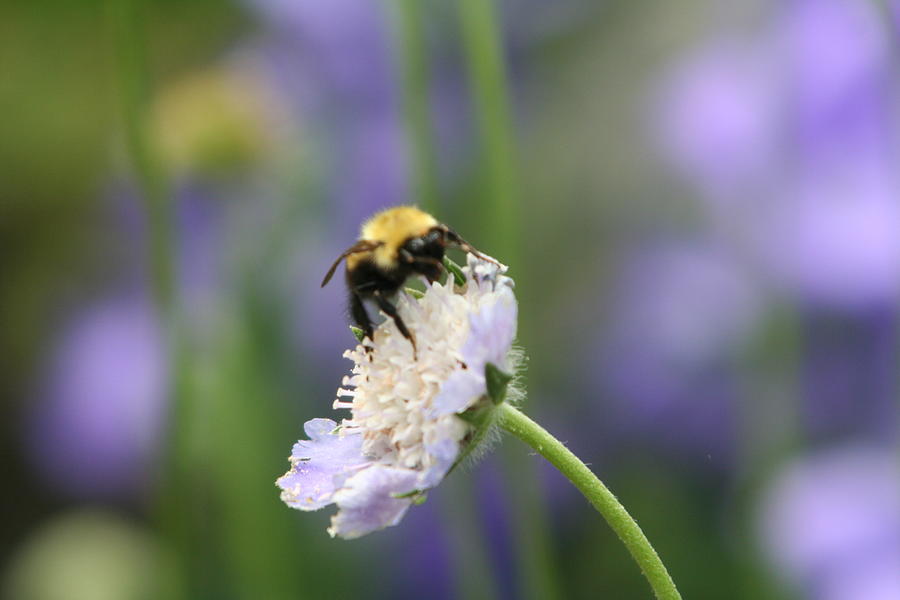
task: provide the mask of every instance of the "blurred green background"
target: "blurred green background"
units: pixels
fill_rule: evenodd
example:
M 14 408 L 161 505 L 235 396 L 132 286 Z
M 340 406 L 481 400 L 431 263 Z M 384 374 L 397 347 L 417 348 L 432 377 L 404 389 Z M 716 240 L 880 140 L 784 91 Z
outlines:
M 281 504 L 274 484 L 306 419 L 327 415 L 348 362 L 340 354 L 352 344 L 340 285 L 318 288 L 322 275 L 369 214 L 399 203 L 419 203 L 482 250 L 510 264 L 520 304 L 519 340 L 529 356 L 525 410 L 588 462 L 642 525 L 686 598 L 885 600 L 900 598 L 900 492 L 897 325 L 900 288 L 900 212 L 896 3 L 847 0 L 658 3 L 562 1 L 180 0 L 38 1 L 0 5 L 0 370 L 4 400 L 1 592 L 11 600 L 174 598 L 648 598 L 650 591 L 618 540 L 569 484 L 513 438 L 472 469 L 454 473 L 398 526 L 349 543 L 327 537 L 328 512 L 301 514 Z

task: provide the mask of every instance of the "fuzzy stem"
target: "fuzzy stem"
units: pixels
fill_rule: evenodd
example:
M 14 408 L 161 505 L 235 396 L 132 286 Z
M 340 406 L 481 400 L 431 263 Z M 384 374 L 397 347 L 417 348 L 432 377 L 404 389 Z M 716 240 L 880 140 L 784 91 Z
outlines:
M 551 463 L 578 488 L 586 498 L 600 513 L 625 545 L 643 572 L 659 600 L 680 600 L 680 595 L 672 579 L 658 555 L 638 525 L 607 487 L 592 473 L 589 468 L 558 440 L 520 411 L 505 402 L 498 407 L 500 426 L 533 448 Z

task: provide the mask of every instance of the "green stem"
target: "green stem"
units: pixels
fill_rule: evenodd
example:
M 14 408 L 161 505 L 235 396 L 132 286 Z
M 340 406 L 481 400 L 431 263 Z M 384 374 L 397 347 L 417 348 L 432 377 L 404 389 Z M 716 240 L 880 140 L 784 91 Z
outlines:
M 509 105 L 509 95 L 494 7 L 492 0 L 459 0 L 461 27 L 470 75 L 474 103 L 481 135 L 481 154 L 484 164 L 485 189 L 489 213 L 488 220 L 497 247 L 490 250 L 507 264 L 517 264 L 516 255 L 518 249 L 515 196 L 515 148 Z
M 438 204 L 437 172 L 429 105 L 430 89 L 430 79 L 427 61 L 428 53 L 425 37 L 421 0 L 394 0 L 395 25 L 398 48 L 397 59 L 401 77 L 403 108 L 407 132 L 413 196 L 424 210 L 437 213 Z
M 681 597 L 673 581 L 658 555 L 638 525 L 616 498 L 586 465 L 560 442 L 539 425 L 511 405 L 505 403 L 499 406 L 499 425 L 530 446 L 550 462 L 578 488 L 586 498 L 601 514 L 625 545 L 643 572 L 659 600 L 675 600 Z

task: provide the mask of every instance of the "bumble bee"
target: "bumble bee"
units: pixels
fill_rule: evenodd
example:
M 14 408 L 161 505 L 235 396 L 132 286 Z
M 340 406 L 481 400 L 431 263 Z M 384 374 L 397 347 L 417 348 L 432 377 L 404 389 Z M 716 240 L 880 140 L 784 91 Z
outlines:
M 456 247 L 486 260 L 492 260 L 479 253 L 456 233 L 429 214 L 411 206 L 401 206 L 384 210 L 362 224 L 359 240 L 341 254 L 327 272 L 321 284 L 323 288 L 330 280 L 341 261 L 346 260 L 346 281 L 349 294 L 350 316 L 369 339 L 373 339 L 374 327 L 366 308 L 365 301 L 370 300 L 383 312 L 393 320 L 401 334 L 410 341 L 416 353 L 415 339 L 398 313 L 392 299 L 408 278 L 414 275 L 423 275 L 431 284 L 442 274 L 445 248 L 449 246 Z

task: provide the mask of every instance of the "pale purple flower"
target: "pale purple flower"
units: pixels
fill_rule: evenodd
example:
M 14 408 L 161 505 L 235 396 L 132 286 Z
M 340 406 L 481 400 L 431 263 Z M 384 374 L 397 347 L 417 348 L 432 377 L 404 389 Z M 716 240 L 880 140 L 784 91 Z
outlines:
M 372 353 L 359 346 L 344 355 L 355 362 L 351 376 L 345 378 L 333 407 L 352 411 L 339 425 L 327 419 L 313 419 L 304 427 L 310 439 L 296 443 L 291 458 L 291 470 L 278 480 L 284 502 L 300 510 L 315 510 L 333 502 L 339 509 L 328 528 L 331 535 L 351 539 L 397 523 L 420 493 L 437 485 L 457 460 L 471 425 L 456 416 L 474 406 L 488 394 L 483 372 L 487 361 L 512 372 L 515 366 L 508 357 L 516 329 L 516 304 L 510 279 L 501 274 L 505 269 L 469 256 L 465 290 L 456 290 L 454 285 L 431 284 L 420 301 L 401 293 L 396 306 L 416 338 L 418 355 L 389 318 L 375 330 Z M 481 371 L 469 378 L 467 371 Z
M 888 590 L 897 591 L 900 558 L 900 469 L 895 448 L 858 445 L 834 449 L 803 457 L 787 465 L 774 481 L 764 496 L 760 516 L 760 536 L 766 554 L 784 575 L 800 587 L 810 590 L 812 597 L 830 600 L 875 599 L 895 597 L 886 594 Z
M 336 480 L 339 473 L 342 478 L 360 468 L 368 465 L 368 460 L 362 456 L 362 435 L 351 435 L 340 437 L 332 435 L 338 428 L 338 424 L 330 419 L 317 418 L 309 421 L 304 425 L 304 431 L 310 440 L 300 440 L 294 446 L 291 457 L 299 461 L 293 470 L 282 478 L 279 483 L 283 488 L 299 490 L 287 502 L 291 507 L 307 510 L 316 510 L 332 502 L 332 498 L 339 484 Z

